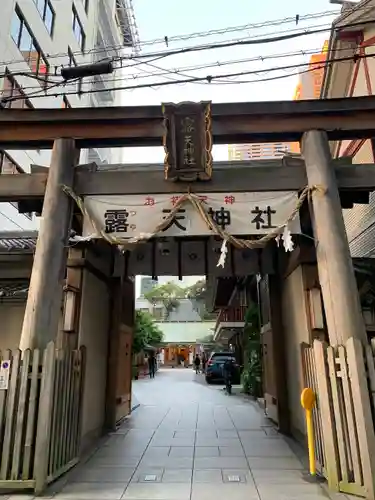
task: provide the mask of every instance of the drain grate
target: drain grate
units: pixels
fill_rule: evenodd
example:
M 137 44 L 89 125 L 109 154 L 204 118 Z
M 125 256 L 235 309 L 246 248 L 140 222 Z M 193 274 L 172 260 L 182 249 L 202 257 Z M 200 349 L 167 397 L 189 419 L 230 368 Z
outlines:
M 149 482 L 153 482 L 157 481 L 157 475 L 145 475 L 144 477 L 144 481 Z
M 241 479 L 239 475 L 228 475 L 227 478 L 228 482 L 241 482 Z

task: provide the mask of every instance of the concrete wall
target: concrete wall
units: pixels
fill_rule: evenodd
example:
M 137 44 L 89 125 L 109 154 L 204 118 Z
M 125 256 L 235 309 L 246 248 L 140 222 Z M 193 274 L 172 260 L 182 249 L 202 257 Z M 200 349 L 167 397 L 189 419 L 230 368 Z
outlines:
M 16 349 L 19 347 L 19 343 L 22 327 L 25 308 L 25 303 L 0 303 L 0 350 L 7 349 Z
M 310 335 L 307 314 L 306 294 L 305 293 L 302 267 L 299 266 L 285 279 L 282 296 L 283 320 L 286 339 L 287 372 L 289 405 L 292 433 L 298 437 L 302 434 L 305 434 L 305 421 L 303 411 L 300 404 L 300 395 L 303 388 L 303 378 L 300 345 L 303 342 L 310 343 Z
M 86 346 L 86 366 L 83 402 L 82 429 L 82 449 L 86 448 L 101 434 L 105 417 L 107 370 L 107 355 L 109 324 L 109 296 L 106 284 L 87 271 L 84 271 L 80 320 L 79 344 Z

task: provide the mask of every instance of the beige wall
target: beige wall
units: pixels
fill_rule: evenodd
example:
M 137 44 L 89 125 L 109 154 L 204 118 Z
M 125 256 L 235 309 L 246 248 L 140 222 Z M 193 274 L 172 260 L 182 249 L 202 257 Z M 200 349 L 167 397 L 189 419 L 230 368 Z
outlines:
M 87 448 L 102 431 L 105 417 L 107 366 L 107 351 L 109 324 L 109 296 L 106 284 L 87 271 L 84 270 L 80 321 L 79 344 L 86 347 L 86 365 L 83 401 L 82 430 L 82 445 L 83 449 Z
M 26 303 L 6 303 L 0 304 L 0 350 L 7 349 L 18 349 L 22 327 Z
M 305 418 L 300 403 L 300 395 L 303 388 L 303 378 L 300 346 L 302 342 L 310 343 L 310 335 L 307 315 L 306 294 L 304 288 L 304 284 L 302 267 L 300 266 L 288 276 L 284 282 L 282 297 L 283 317 L 284 328 L 286 339 L 287 373 L 288 389 L 289 407 L 292 431 L 305 434 Z

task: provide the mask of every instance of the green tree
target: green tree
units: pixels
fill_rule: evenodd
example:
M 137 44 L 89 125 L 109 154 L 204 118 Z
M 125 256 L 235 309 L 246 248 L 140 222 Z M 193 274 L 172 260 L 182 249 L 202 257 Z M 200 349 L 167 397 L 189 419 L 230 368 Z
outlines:
M 206 280 L 205 279 L 201 279 L 192 285 L 186 288 L 185 289 L 185 296 L 188 298 L 198 300 L 205 300 L 206 296 L 207 288 Z
M 136 354 L 140 352 L 146 345 L 158 346 L 162 342 L 163 338 L 163 333 L 157 326 L 151 314 L 147 312 L 143 311 L 136 311 L 135 318 L 134 332 L 133 341 L 133 353 Z
M 258 305 L 252 304 L 246 312 L 245 317 L 244 335 L 243 339 L 244 359 L 244 368 L 242 374 L 242 383 L 244 392 L 256 397 L 262 396 L 262 359 L 261 350 L 260 331 L 259 312 Z
M 162 285 L 155 287 L 144 295 L 147 300 L 153 304 L 162 302 L 166 310 L 166 316 L 168 317 L 172 310 L 178 308 L 180 303 L 179 299 L 184 298 L 185 296 L 185 290 L 171 281 Z

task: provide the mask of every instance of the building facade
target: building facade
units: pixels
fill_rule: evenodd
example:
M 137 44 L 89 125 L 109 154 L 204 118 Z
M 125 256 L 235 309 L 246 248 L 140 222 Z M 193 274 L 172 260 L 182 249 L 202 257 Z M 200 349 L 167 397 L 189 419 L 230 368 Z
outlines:
M 325 62 L 327 58 L 329 41 L 325 41 L 321 53 L 312 55 L 310 59 L 307 71 L 302 72 L 299 77 L 299 81 L 296 88 L 293 100 L 319 99 L 321 94 L 323 80 L 324 74 Z M 297 142 L 291 144 L 291 151 L 294 153 L 300 153 L 300 144 Z
M 349 11 L 344 11 L 334 24 L 337 27 L 350 24 L 359 26 L 354 30 L 344 29 L 339 34 L 336 29 L 333 33 L 329 43 L 328 60 L 347 58 L 347 62 L 338 61 L 328 65 L 325 70 L 321 97 L 325 98 L 354 97 L 360 96 L 373 95 L 375 86 L 375 63 L 373 59 L 375 39 L 375 23 L 370 22 L 374 19 L 375 9 L 375 0 L 363 0 Z M 375 258 L 375 193 L 371 192 L 368 203 L 356 203 L 351 209 L 344 209 L 343 213 L 352 257 L 359 258 Z M 346 157 L 351 158 L 353 163 L 375 163 L 375 144 L 374 139 L 351 140 L 331 142 L 331 149 L 333 157 Z M 359 25 L 364 22 L 363 26 Z
M 241 161 L 263 159 L 270 159 L 281 158 L 290 151 L 290 143 L 255 143 L 249 144 L 229 145 L 229 161 Z
M 114 56 L 121 56 L 136 46 L 137 34 L 130 0 L 1 0 L 2 14 L 0 29 L 0 97 L 3 107 L 30 109 L 39 107 L 50 108 L 60 108 L 98 106 L 112 106 L 120 103 L 120 94 L 110 90 L 116 85 L 111 74 L 109 78 L 98 77 L 81 80 L 52 88 L 53 82 L 61 81 L 59 70 L 61 66 L 70 66 L 88 63 Z M 0 172 L 15 174 L 22 172 L 30 172 L 30 164 L 49 166 L 50 151 L 0 151 Z M 0 230 L 34 229 L 39 225 L 33 214 L 19 214 L 17 206 L 7 203 L 0 203 Z M 109 150 L 82 152 L 81 162 L 95 161 L 99 164 L 119 161 L 120 152 L 116 151 L 116 156 Z M 94 90 L 108 87 L 108 92 L 90 93 Z

